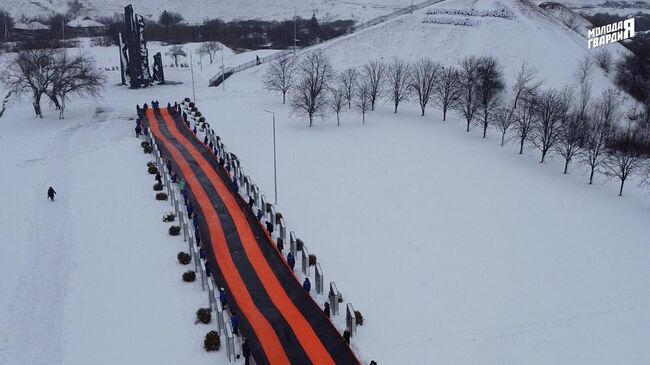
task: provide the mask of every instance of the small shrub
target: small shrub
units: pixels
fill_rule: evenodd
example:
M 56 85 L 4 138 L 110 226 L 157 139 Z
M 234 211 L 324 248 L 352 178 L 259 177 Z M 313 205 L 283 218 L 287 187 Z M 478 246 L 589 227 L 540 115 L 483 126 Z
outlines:
M 144 148 L 150 146 L 150 143 L 146 141 L 142 141 L 144 142 L 141 142 L 141 147 Z
M 188 99 L 188 106 L 190 109 L 195 107 L 195 103 L 194 102 L 190 102 Z
M 356 325 L 363 325 L 364 319 L 364 318 L 361 312 L 357 310 L 355 310 L 355 319 Z
M 162 191 L 163 189 L 163 185 L 160 183 L 155 183 L 153 186 L 153 190 L 156 191 Z
M 205 123 L 205 117 L 203 117 L 201 116 L 198 120 L 199 123 Z
M 184 265 L 188 265 L 190 263 L 191 259 L 191 255 L 187 253 L 182 251 L 178 253 L 177 258 L 180 264 Z
M 181 230 L 180 226 L 175 225 L 171 225 L 173 226 L 169 227 L 169 234 L 172 236 L 177 236 L 179 235 Z
M 297 251 L 302 251 L 304 244 L 302 240 L 298 238 L 297 240 L 296 238 L 296 247 Z
M 156 194 L 155 199 L 161 201 L 167 201 L 168 199 L 168 198 L 167 194 L 163 192 L 160 192 Z
M 309 266 L 315 266 L 317 262 L 317 258 L 316 255 L 312 254 L 311 253 L 308 257 L 308 262 Z
M 194 113 L 194 116 L 198 118 L 198 117 L 202 117 L 202 113 L 198 111 Z
M 199 323 L 208 324 L 211 322 L 211 312 L 210 308 L 201 308 L 197 310 L 196 315 L 197 318 L 195 323 Z
M 170 212 L 167 212 L 163 217 L 163 222 L 173 222 L 175 219 L 175 214 Z M 170 226 L 170 234 L 175 235 L 177 235 L 171 233 L 172 230 Z M 178 232 L 180 232 L 180 228 L 179 226 Z M 174 227 L 173 225 L 172 227 Z
M 153 166 L 154 167 L 156 167 L 156 163 L 152 161 L 148 161 L 150 162 L 147 162 L 147 168 L 149 168 Z
M 186 98 L 185 97 L 183 101 L 184 103 L 188 103 L 192 100 L 188 97 L 187 97 Z
M 191 107 L 191 112 L 198 112 L 198 108 L 195 106 L 193 107 Z
M 210 352 L 214 351 L 218 351 L 220 348 L 221 343 L 219 333 L 215 331 L 209 331 L 205 336 L 204 343 L 204 347 L 206 351 Z
M 150 146 L 148 146 L 143 148 L 143 152 L 146 154 L 151 154 L 153 152 L 153 148 Z
M 154 165 L 150 165 L 148 168 L 148 173 L 152 175 L 156 175 L 154 174 L 158 173 L 158 168 Z
M 187 271 L 182 274 L 182 278 L 184 282 L 194 282 L 196 278 L 196 274 L 194 271 L 188 270 L 190 271 Z

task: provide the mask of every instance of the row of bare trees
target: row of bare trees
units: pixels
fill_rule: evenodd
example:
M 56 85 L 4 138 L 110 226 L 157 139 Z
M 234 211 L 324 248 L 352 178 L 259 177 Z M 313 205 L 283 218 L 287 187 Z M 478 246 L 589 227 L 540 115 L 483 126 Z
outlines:
M 39 49 L 20 50 L 8 63 L 5 68 L 0 74 L 0 80 L 7 89 L 18 94 L 26 94 L 31 97 L 36 117 L 42 118 L 41 100 L 45 95 L 59 112 L 59 118 L 63 119 L 67 101 L 74 95 L 88 97 L 99 97 L 105 82 L 105 77 L 98 69 L 92 59 L 84 55 L 73 56 L 69 55 L 62 49 L 43 48 Z
M 589 171 L 589 184 L 593 183 L 595 174 L 600 173 L 620 180 L 619 195 L 630 175 L 647 173 L 650 177 L 650 167 L 645 167 L 650 153 L 650 144 L 647 131 L 638 120 L 643 118 L 633 113 L 623 113 L 619 93 L 610 88 L 597 98 L 592 97 L 591 75 L 597 63 L 589 57 L 582 58 L 576 70 L 574 84 L 560 89 L 543 87 L 536 69 L 525 63 L 515 72 L 511 89 L 507 92 L 502 69 L 493 56 L 469 56 L 461 59 L 456 66 L 446 66 L 427 58 L 411 63 L 398 59 L 386 64 L 378 60 L 373 60 L 358 68 L 349 68 L 336 73 L 325 55 L 320 50 L 307 55 L 299 62 L 292 58 L 278 60 L 270 66 L 264 80 L 267 89 L 280 92 L 284 102 L 287 95 L 293 112 L 309 117 L 309 126 L 313 125 L 314 118 L 329 113 L 335 113 L 340 126 L 340 114 L 346 107 L 361 112 L 363 124 L 367 113 L 373 111 L 382 98 L 390 101 L 396 114 L 401 104 L 407 101 L 416 102 L 423 117 L 428 106 L 432 105 L 441 109 L 443 122 L 449 111 L 455 111 L 462 119 L 468 132 L 472 126 L 478 126 L 484 139 L 489 129 L 495 129 L 499 134 L 502 147 L 507 142 L 516 143 L 520 155 L 529 147 L 539 151 L 541 164 L 551 155 L 563 158 L 565 175 L 574 161 Z

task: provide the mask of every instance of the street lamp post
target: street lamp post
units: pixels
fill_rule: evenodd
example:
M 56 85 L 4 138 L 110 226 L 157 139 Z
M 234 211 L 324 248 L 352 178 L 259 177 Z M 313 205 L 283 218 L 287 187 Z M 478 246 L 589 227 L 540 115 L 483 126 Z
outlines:
M 276 136 L 275 117 L 275 113 L 271 111 L 267 110 L 264 111 L 271 114 L 272 114 L 273 136 L 273 147 L 274 169 L 274 190 L 275 204 L 277 204 L 277 164 L 276 143 Z
M 196 105 L 195 87 L 194 77 L 193 68 L 193 63 L 192 52 L 190 49 L 190 65 L 191 73 L 192 87 L 193 97 L 193 101 Z

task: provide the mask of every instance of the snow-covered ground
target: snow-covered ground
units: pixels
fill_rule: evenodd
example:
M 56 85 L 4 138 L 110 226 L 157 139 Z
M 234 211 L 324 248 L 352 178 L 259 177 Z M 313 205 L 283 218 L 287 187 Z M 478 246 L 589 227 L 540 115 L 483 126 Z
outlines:
M 366 363 L 374 358 L 380 364 L 450 363 L 455 364 L 649 364 L 650 294 L 647 283 L 650 272 L 649 224 L 650 202 L 645 191 L 630 183 L 623 198 L 618 198 L 616 184 L 599 178 L 595 186 L 587 186 L 585 173 L 576 169 L 564 177 L 559 160 L 540 165 L 533 150 L 520 157 L 514 147 L 500 148 L 495 134 L 484 140 L 475 132 L 466 133 L 456 115 L 441 123 L 439 111 L 431 107 L 422 119 L 413 105 L 405 105 L 396 116 L 386 104 L 369 114 L 365 126 L 355 111 L 345 111 L 339 128 L 332 116 L 309 127 L 280 103 L 281 97 L 262 91 L 262 66 L 235 75 L 226 81 L 226 88 L 207 88 L 207 80 L 220 68 L 220 64 L 195 68 L 197 105 L 268 198 L 273 195 L 273 164 L 270 110 L 276 112 L 277 126 L 279 211 L 320 262 L 328 281 L 335 280 L 345 299 L 364 314 L 365 322 L 351 342 Z M 179 240 L 168 238 L 160 218 L 168 206 L 153 200 L 152 178 L 143 171 L 146 159 L 132 135 L 134 104 L 158 98 L 162 103 L 191 95 L 190 69 L 166 69 L 166 79 L 183 83 L 137 91 L 118 86 L 119 72 L 110 72 L 104 99 L 77 107 L 70 103 L 68 120 L 58 122 L 51 110 L 47 120 L 34 120 L 27 102 L 12 104 L 0 122 L 0 168 L 8 178 L 0 179 L 0 190 L 4 192 L 0 220 L 7 223 L 0 246 L 1 293 L 12 293 L 0 299 L 0 326 L 10 329 L 0 336 L 0 364 L 149 363 L 218 363 L 223 355 L 206 355 L 199 346 L 206 328 L 193 325 L 194 311 L 206 301 L 197 285 L 183 285 L 175 255 L 183 246 Z M 546 86 L 560 87 L 572 80 L 576 63 L 588 50 L 578 34 L 565 31 L 556 21 L 514 1 L 453 1 L 438 5 L 445 8 L 509 6 L 517 15 L 511 20 L 481 18 L 478 27 L 423 24 L 424 10 L 321 46 L 338 69 L 355 66 L 379 56 L 388 62 L 395 55 L 411 60 L 426 56 L 450 65 L 465 54 L 494 54 L 504 67 L 507 81 L 524 58 L 538 68 Z M 86 48 L 107 65 L 117 64 L 116 48 Z M 226 67 L 250 60 L 255 54 L 234 55 L 225 51 Z M 594 93 L 612 84 L 600 71 L 594 75 Z M 59 191 L 55 204 L 44 200 L 48 184 Z

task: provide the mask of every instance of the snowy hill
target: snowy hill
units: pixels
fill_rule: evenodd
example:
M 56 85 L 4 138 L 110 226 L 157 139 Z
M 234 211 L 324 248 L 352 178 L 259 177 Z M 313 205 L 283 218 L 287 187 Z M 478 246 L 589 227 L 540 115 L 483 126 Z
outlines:
M 279 0 L 275 1 L 261 0 L 222 0 L 218 1 L 208 0 L 189 0 L 180 2 L 167 0 L 157 1 L 144 1 L 80 0 L 84 7 L 84 12 L 92 16 L 110 16 L 116 13 L 123 13 L 124 6 L 132 3 L 136 12 L 148 18 L 157 19 L 161 12 L 165 10 L 181 13 L 186 20 L 199 23 L 208 18 L 220 18 L 226 21 L 236 19 L 253 19 L 276 20 L 291 19 L 296 6 L 296 15 L 306 18 L 315 13 L 322 19 L 354 19 L 362 22 L 369 19 L 392 12 L 397 9 L 412 5 L 410 0 L 356 0 L 352 1 L 336 0 Z M 67 0 L 4 0 L 0 6 L 8 10 L 18 19 L 22 16 L 31 17 L 59 12 L 62 13 L 68 11 Z
M 623 198 L 618 198 L 615 183 L 598 176 L 595 186 L 587 186 L 585 173 L 576 167 L 565 177 L 560 160 L 539 164 L 536 150 L 519 156 L 513 145 L 500 149 L 498 136 L 490 133 L 485 141 L 474 131 L 466 133 L 461 119 L 452 113 L 444 123 L 439 110 L 430 107 L 423 119 L 414 105 L 405 103 L 396 116 L 387 104 L 368 114 L 365 126 L 358 112 L 344 110 L 340 128 L 332 115 L 309 128 L 282 103 L 279 96 L 262 90 L 263 66 L 232 75 L 223 88 L 208 88 L 207 80 L 219 70 L 220 62 L 200 67 L 194 57 L 197 105 L 266 196 L 273 196 L 273 148 L 270 109 L 277 119 L 278 207 L 291 230 L 304 240 L 324 270 L 326 283 L 334 280 L 343 294 L 366 318 L 351 343 L 366 365 L 372 358 L 380 364 L 597 364 L 650 364 L 650 291 L 646 281 L 650 274 L 650 201 L 646 191 L 630 183 Z M 45 105 L 47 120 L 34 120 L 28 100 L 13 99 L 0 124 L 0 167 L 10 179 L 0 179 L 0 190 L 8 193 L 0 211 L 0 220 L 8 223 L 0 240 L 0 293 L 0 325 L 10 330 L 0 333 L 0 363 L 24 364 L 225 363 L 223 351 L 213 356 L 200 349 L 205 328 L 193 325 L 193 312 L 207 300 L 198 286 L 183 285 L 174 256 L 184 245 L 166 234 L 160 218 L 169 205 L 153 201 L 152 178 L 143 171 L 149 156 L 143 155 L 133 134 L 134 104 L 158 99 L 164 104 L 192 94 L 190 69 L 166 68 L 169 85 L 136 91 L 118 85 L 119 72 L 109 72 L 103 100 L 69 102 L 69 120 L 55 121 L 56 114 Z M 538 68 L 547 88 L 571 84 L 576 64 L 588 52 L 585 38 L 526 2 L 511 0 L 452 0 L 321 45 L 338 70 L 379 58 L 389 61 L 395 56 L 411 60 L 426 56 L 449 66 L 462 56 L 491 54 L 498 59 L 510 86 L 513 73 L 524 60 Z M 504 8 L 512 12 L 511 18 L 426 14 L 432 9 L 493 11 Z M 117 66 L 117 48 L 83 45 L 84 51 L 94 55 L 101 67 Z M 274 51 L 235 54 L 224 50 L 226 68 Z M 285 1 L 254 9 L 255 14 L 290 13 L 291 2 Z M 594 75 L 594 94 L 613 84 L 599 69 Z M 424 23 L 425 19 L 471 20 L 472 26 Z M 48 184 L 58 189 L 57 202 L 49 203 L 43 195 Z M 112 9 L 108 1 L 92 3 L 103 12 Z M 150 53 L 168 48 L 151 42 Z M 625 51 L 615 44 L 606 48 L 617 54 Z M 54 0 L 46 4 L 54 9 L 65 2 Z M 29 7 L 10 1 L 17 12 Z M 358 6 L 340 2 L 336 10 Z M 234 5 L 227 11 L 242 14 Z

